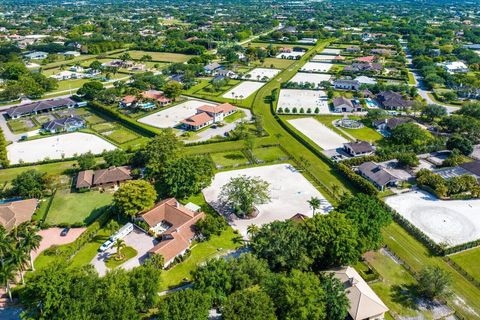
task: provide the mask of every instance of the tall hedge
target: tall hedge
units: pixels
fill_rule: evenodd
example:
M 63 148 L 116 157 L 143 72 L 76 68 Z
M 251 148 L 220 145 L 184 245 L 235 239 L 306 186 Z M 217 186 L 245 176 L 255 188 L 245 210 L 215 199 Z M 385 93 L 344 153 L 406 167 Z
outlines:
M 7 142 L 3 133 L 3 131 L 0 127 L 0 167 L 6 168 L 9 164 L 9 161 L 7 157 L 7 151 L 6 146 L 7 148 Z

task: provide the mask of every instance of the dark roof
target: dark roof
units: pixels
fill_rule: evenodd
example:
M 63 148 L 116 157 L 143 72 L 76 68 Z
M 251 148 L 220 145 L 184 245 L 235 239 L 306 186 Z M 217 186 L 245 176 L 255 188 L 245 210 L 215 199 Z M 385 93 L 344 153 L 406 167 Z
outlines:
M 347 146 L 356 153 L 364 153 L 371 152 L 374 150 L 372 145 L 369 143 L 365 141 L 355 141 L 357 142 L 352 142 L 346 143 L 343 145 Z
M 362 174 L 375 183 L 380 186 L 384 186 L 390 182 L 399 179 L 393 175 L 384 168 L 379 165 L 375 163 L 370 161 L 371 162 L 366 162 L 360 165 L 358 169 Z
M 480 177 L 480 160 L 476 160 L 476 161 L 465 163 L 464 163 L 459 166 L 468 171 L 474 175 L 477 175 L 475 176 Z
M 131 172 L 131 168 L 127 166 L 120 167 L 113 167 L 106 169 L 102 169 L 94 171 L 92 170 L 80 171 L 77 177 L 76 188 L 86 188 L 99 185 L 124 181 L 132 179 Z
M 383 92 L 382 92 L 377 95 L 377 99 L 384 107 L 389 108 L 406 108 L 411 106 L 412 102 L 408 100 L 407 100 L 399 93 L 392 91 L 385 91 Z
M 336 97 L 333 101 L 333 103 L 334 107 L 338 107 L 345 104 L 352 108 L 353 108 L 353 105 L 350 99 L 348 99 L 342 96 L 338 97 Z
M 221 67 L 221 65 L 219 63 L 215 62 L 209 64 L 204 67 L 204 70 L 211 71 L 215 70 Z
M 56 99 L 39 101 L 22 105 L 12 107 L 7 110 L 7 114 L 11 117 L 24 115 L 25 114 L 29 114 L 33 112 L 37 112 L 65 106 L 74 105 L 78 103 L 70 98 L 59 98 L 61 99 Z
M 66 117 L 50 121 L 42 125 L 43 129 L 48 130 L 58 129 L 62 129 L 69 125 L 82 125 L 86 122 L 83 119 L 77 116 L 72 116 L 70 117 Z
M 355 80 L 343 79 L 338 79 L 340 80 L 335 80 L 334 83 L 335 85 L 339 84 L 346 85 L 355 85 L 359 86 L 360 85 L 359 81 Z
M 38 199 L 27 199 L 25 200 L 12 201 L 0 204 L 0 223 L 7 231 L 11 231 L 14 228 L 27 221 L 30 221 L 32 216 L 36 209 L 38 204 Z
M 77 177 L 76 186 L 77 189 L 86 188 L 88 188 L 92 186 L 93 180 L 93 174 L 94 174 L 93 170 L 80 171 Z
M 386 124 L 386 129 L 388 130 L 392 130 L 396 128 L 398 126 L 405 123 L 410 122 L 411 122 L 411 119 L 405 118 L 390 118 L 386 119 L 381 119 L 374 122 L 374 126 L 378 126 L 384 123 Z

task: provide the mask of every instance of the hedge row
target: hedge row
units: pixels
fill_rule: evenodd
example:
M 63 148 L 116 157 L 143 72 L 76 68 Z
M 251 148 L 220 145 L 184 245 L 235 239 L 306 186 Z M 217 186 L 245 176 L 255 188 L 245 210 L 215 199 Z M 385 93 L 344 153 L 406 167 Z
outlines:
M 353 169 L 348 166 L 344 164 L 339 162 L 338 164 L 337 162 L 336 168 L 348 179 L 352 182 L 361 190 L 367 194 L 372 195 L 376 195 L 380 192 L 379 191 L 372 183 L 359 175 L 353 171 Z
M 157 131 L 146 126 L 120 113 L 115 110 L 100 103 L 95 101 L 92 101 L 87 104 L 91 111 L 100 113 L 112 119 L 117 121 L 123 125 L 127 128 L 144 136 L 153 137 L 157 135 Z
M 1 127 L 0 130 L 0 167 L 6 168 L 9 164 L 9 161 L 7 155 L 7 151 L 6 146 L 7 148 L 7 142 L 3 133 L 3 131 Z
M 444 261 L 445 261 L 458 272 L 461 274 L 470 282 L 475 286 L 478 288 L 480 288 L 480 281 L 478 280 L 466 271 L 459 265 L 449 257 L 448 256 L 444 256 L 446 257 L 443 257 Z
M 54 246 L 50 248 L 45 251 L 45 255 L 51 255 L 66 260 L 70 258 L 87 243 L 91 241 L 95 237 L 98 232 L 110 219 L 112 215 L 112 211 L 111 208 L 107 208 L 75 241 L 68 245 L 60 247 Z

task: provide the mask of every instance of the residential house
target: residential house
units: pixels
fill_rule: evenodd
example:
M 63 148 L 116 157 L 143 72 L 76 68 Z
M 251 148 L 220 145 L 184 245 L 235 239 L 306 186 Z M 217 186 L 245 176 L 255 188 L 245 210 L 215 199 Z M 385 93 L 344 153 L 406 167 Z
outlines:
M 203 70 L 204 68 L 205 73 L 209 74 L 213 74 L 216 71 L 222 68 L 222 67 L 219 63 L 215 62 L 214 62 L 204 66 Z
M 119 103 L 119 108 L 133 107 L 137 107 L 143 109 L 147 109 L 156 108 L 155 104 L 149 102 L 141 103 L 137 97 L 132 95 L 126 95 Z M 150 100 L 154 100 L 162 107 L 167 105 L 174 100 L 166 97 L 162 91 L 154 90 L 148 90 L 141 93 L 141 99 Z
M 447 62 L 438 64 L 442 66 L 447 72 L 451 74 L 458 73 L 465 73 L 469 71 L 468 67 L 467 66 L 464 62 L 460 61 L 455 61 L 451 62 Z
M 357 90 L 360 88 L 360 84 L 358 81 L 354 80 L 342 79 L 337 79 L 339 80 L 335 80 L 333 84 L 335 89 L 344 90 Z
M 228 78 L 232 79 L 237 77 L 237 75 L 234 71 L 230 70 L 225 70 L 221 69 L 216 71 L 215 70 L 215 75 L 218 76 L 223 76 L 224 78 Z
M 360 111 L 362 110 L 361 105 L 353 104 L 351 100 L 346 98 L 342 96 L 333 99 L 333 104 L 334 112 L 353 112 Z
M 361 52 L 361 48 L 356 46 L 349 46 L 351 47 L 347 47 L 345 50 L 350 53 L 356 53 Z
M 389 56 L 394 54 L 395 52 L 392 50 L 380 48 L 375 48 L 370 51 L 372 54 L 377 55 Z
M 358 81 L 360 84 L 361 85 L 374 85 L 378 82 L 373 78 L 365 76 L 357 76 L 354 80 Z
M 70 108 L 86 106 L 87 103 L 83 101 L 81 102 L 76 101 L 70 98 L 58 98 L 60 99 L 43 100 L 16 106 L 7 109 L 6 113 L 10 118 L 15 119 L 22 117 L 45 112 L 49 112 L 60 109 L 65 108 Z
M 119 167 L 111 167 L 106 169 L 92 170 L 87 170 L 79 172 L 77 176 L 76 188 L 80 190 L 85 189 L 97 188 L 101 189 L 116 188 L 122 183 L 133 178 L 131 174 L 131 168 L 128 166 L 123 166 Z
M 316 43 L 318 39 L 314 38 L 303 38 L 297 41 L 297 42 L 301 44 L 316 44 Z
M 224 103 L 219 105 L 205 105 L 197 108 L 197 112 L 195 115 L 185 119 L 181 121 L 182 126 L 187 130 L 197 131 L 210 125 L 216 123 L 223 121 L 225 117 L 229 116 L 237 111 L 236 107 L 228 103 Z
M 73 116 L 67 117 L 57 119 L 47 122 L 42 125 L 42 130 L 46 132 L 52 133 L 67 132 L 72 132 L 84 128 L 86 124 L 85 120 L 77 116 Z
M 354 268 L 349 266 L 347 267 L 341 268 L 329 271 L 344 285 L 347 297 L 350 303 L 348 308 L 349 318 L 355 320 L 384 320 L 384 314 L 390 310 L 388 308 L 383 302 L 363 279 Z
M 382 119 L 375 121 L 374 121 L 373 125 L 378 129 L 376 130 L 387 131 L 391 131 L 400 125 L 411 121 L 411 119 L 405 118 L 389 118 L 387 119 Z
M 388 91 L 381 92 L 377 95 L 376 99 L 384 109 L 389 110 L 404 110 L 409 108 L 412 106 L 413 102 L 404 98 L 401 94 L 390 90 Z
M 344 148 L 343 146 L 344 151 L 353 157 L 371 155 L 374 151 L 374 147 L 369 143 L 365 141 L 356 141 L 354 142 L 344 143 Z
M 148 231 L 156 236 L 161 238 L 161 241 L 150 250 L 148 254 L 161 254 L 164 258 L 165 266 L 168 266 L 176 257 L 185 253 L 195 236 L 194 226 L 197 222 L 205 217 L 204 213 L 200 211 L 195 211 L 186 206 L 181 205 L 175 198 L 170 198 L 162 201 L 155 205 L 155 207 L 140 216 L 139 219 L 145 222 L 149 227 Z
M 476 161 L 460 164 L 460 167 L 466 171 L 471 175 L 476 177 L 479 182 L 480 182 L 480 160 L 476 160 Z
M 0 225 L 4 227 L 7 232 L 11 231 L 16 227 L 25 222 L 30 221 L 38 205 L 39 201 L 36 199 L 27 199 L 21 200 L 9 201 L 5 203 L 0 203 Z
M 379 190 L 383 191 L 387 187 L 396 186 L 400 179 L 390 173 L 387 169 L 376 163 L 371 161 L 360 164 L 358 167 L 357 172 L 362 176 L 374 184 Z
M 180 82 L 178 83 L 183 83 L 184 79 L 184 75 L 182 74 L 175 74 L 170 76 L 170 80 Z
M 369 63 L 373 63 L 376 59 L 376 57 L 374 56 L 365 56 L 363 57 L 355 58 L 354 61 L 356 62 Z
M 31 60 L 42 60 L 47 58 L 48 54 L 49 53 L 38 51 L 34 52 L 28 53 L 24 55 L 24 58 Z
M 66 57 L 77 57 L 81 55 L 81 53 L 77 51 L 67 51 L 62 54 Z
M 373 72 L 377 73 L 382 71 L 383 67 L 382 64 L 378 63 L 364 62 L 355 62 L 350 65 L 346 66 L 343 71 L 355 73 L 366 72 Z

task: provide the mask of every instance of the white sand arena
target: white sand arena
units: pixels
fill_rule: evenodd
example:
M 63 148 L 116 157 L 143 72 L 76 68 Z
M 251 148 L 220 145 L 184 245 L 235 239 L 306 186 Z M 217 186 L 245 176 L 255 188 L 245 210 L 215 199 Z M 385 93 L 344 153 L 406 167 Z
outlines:
M 299 70 L 307 72 L 327 72 L 332 68 L 333 64 L 331 63 L 310 62 L 309 62 L 308 62 Z
M 11 164 L 17 164 L 21 162 L 32 163 L 48 159 L 55 159 L 68 158 L 89 152 L 89 151 L 95 154 L 99 154 L 106 150 L 108 151 L 116 149 L 114 145 L 96 135 L 78 132 L 53 136 L 45 138 L 22 142 L 13 143 L 7 146 L 8 157 Z
M 189 100 L 182 103 L 168 108 L 164 110 L 158 112 L 139 119 L 138 122 L 140 122 L 154 127 L 161 128 L 170 128 L 174 127 L 182 120 L 191 116 L 195 114 L 198 107 L 205 105 L 216 105 L 216 103 L 205 102 L 198 100 Z
M 340 54 L 343 51 L 340 49 L 335 49 L 328 48 L 324 49 L 321 53 L 321 54 L 325 54 L 336 55 Z
M 251 76 L 249 77 L 245 75 L 244 78 L 245 79 L 255 80 L 260 81 L 268 81 L 274 77 L 279 73 L 282 71 L 280 69 L 260 68 L 256 68 L 252 70 L 246 74 Z
M 303 56 L 306 52 L 287 52 L 283 53 L 279 53 L 276 57 L 276 58 L 283 59 L 298 59 Z
M 229 217 L 229 223 L 245 237 L 247 234 L 247 227 L 252 224 L 259 226 L 278 220 L 287 220 L 299 212 L 308 216 L 312 216 L 312 211 L 307 202 L 312 197 L 316 197 L 322 200 L 321 208 L 316 212 L 322 213 L 326 213 L 332 210 L 332 206 L 314 186 L 298 171 L 289 164 L 277 164 L 277 165 L 257 167 L 217 173 L 211 185 L 203 190 L 206 201 L 211 205 L 219 212 Z M 237 177 L 243 175 L 257 177 L 269 183 L 271 200 L 269 203 L 257 206 L 260 215 L 252 219 L 240 219 L 223 207 L 218 198 L 223 186 L 229 182 L 232 177 Z
M 332 61 L 334 57 L 332 55 L 328 55 L 318 54 L 320 55 L 315 55 L 311 60 L 312 62 L 319 61 L 323 61 L 327 62 Z
M 347 143 L 349 141 L 313 118 L 300 118 L 298 119 L 288 120 L 289 123 L 323 149 L 326 150 L 334 149 L 343 147 L 343 143 Z
M 238 98 L 240 99 L 244 99 L 248 97 L 254 93 L 264 85 L 265 84 L 261 82 L 249 81 L 243 81 L 241 83 L 222 95 L 222 97 L 232 99 Z
M 301 84 L 307 83 L 311 83 L 317 86 L 319 86 L 321 82 L 326 81 L 330 81 L 331 77 L 329 74 L 320 74 L 312 73 L 298 72 L 293 78 L 289 80 L 289 82 L 293 82 Z
M 444 244 L 452 246 L 476 240 L 480 238 L 480 200 L 440 200 L 428 193 L 420 190 L 421 191 L 413 191 L 385 198 L 386 203 L 438 244 Z
M 293 114 L 293 108 L 297 108 L 297 113 L 299 113 L 301 108 L 303 108 L 305 112 L 310 108 L 313 114 L 317 106 L 319 110 L 318 114 L 325 114 L 330 113 L 328 105 L 328 99 L 325 92 L 320 90 L 311 90 L 289 89 L 281 89 L 277 106 L 277 109 L 281 107 L 284 111 L 287 107 Z

